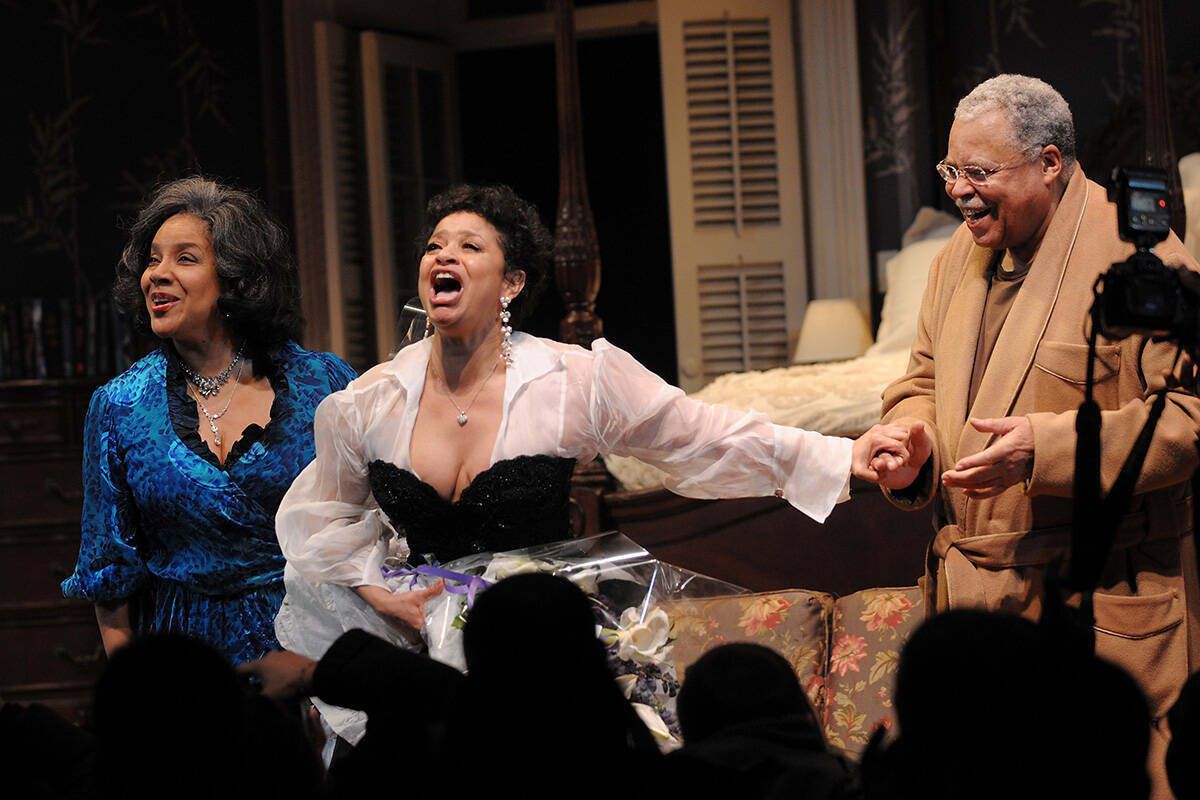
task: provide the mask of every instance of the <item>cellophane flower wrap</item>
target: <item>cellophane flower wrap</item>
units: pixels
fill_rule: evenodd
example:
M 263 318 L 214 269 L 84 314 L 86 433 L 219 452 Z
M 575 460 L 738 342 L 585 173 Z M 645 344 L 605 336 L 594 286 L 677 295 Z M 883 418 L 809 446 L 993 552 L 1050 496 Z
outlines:
M 430 656 L 465 672 L 461 633 L 475 595 L 495 582 L 513 575 L 536 571 L 559 575 L 572 581 L 592 599 L 598 635 L 607 647 L 609 663 L 622 689 L 663 750 L 673 749 L 681 744 L 674 701 L 679 687 L 675 664 L 671 657 L 672 623 L 669 613 L 670 601 L 747 593 L 747 589 L 656 560 L 643 548 L 620 533 L 611 532 L 580 539 L 572 539 L 518 550 L 474 555 L 451 561 L 421 575 L 406 571 L 392 572 L 389 582 L 398 580 L 408 587 L 427 586 L 449 573 L 462 577 L 446 577 L 447 590 L 431 599 L 426 605 L 424 633 Z

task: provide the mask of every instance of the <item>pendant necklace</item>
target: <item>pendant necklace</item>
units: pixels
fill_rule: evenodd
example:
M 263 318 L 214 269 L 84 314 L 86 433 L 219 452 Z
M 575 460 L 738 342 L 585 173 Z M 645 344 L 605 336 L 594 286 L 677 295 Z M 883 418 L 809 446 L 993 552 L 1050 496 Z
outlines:
M 468 421 L 468 412 L 481 393 L 486 384 L 495 372 L 501 360 L 497 359 L 493 364 L 492 369 L 481 383 L 475 394 L 467 405 L 465 409 L 459 406 L 455 400 L 452 394 L 445 378 L 439 375 L 446 390 L 445 395 L 453 405 L 459 413 L 456 419 L 460 426 L 465 426 Z M 437 370 L 433 369 L 436 376 Z
M 227 413 L 230 407 L 234 396 L 238 387 L 245 362 L 241 362 L 228 400 L 225 407 L 219 412 L 215 414 L 210 413 L 199 396 L 202 395 L 209 396 L 195 386 L 196 393 L 195 398 L 202 412 L 207 419 L 214 438 L 214 444 L 219 447 L 222 445 L 222 439 L 216 421 Z M 235 364 L 240 360 L 240 350 L 235 359 Z
M 188 381 L 199 395 L 207 398 L 216 394 L 229 379 L 234 367 L 241 362 L 244 344 L 235 354 L 227 368 L 217 375 L 211 376 L 200 375 L 189 367 L 182 358 L 178 359 L 182 369 Z

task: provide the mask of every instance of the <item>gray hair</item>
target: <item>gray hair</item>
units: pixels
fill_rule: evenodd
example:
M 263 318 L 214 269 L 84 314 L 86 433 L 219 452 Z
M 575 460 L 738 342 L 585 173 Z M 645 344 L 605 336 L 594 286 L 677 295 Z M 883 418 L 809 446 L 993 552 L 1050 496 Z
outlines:
M 1063 157 L 1065 178 L 1069 179 L 1076 162 L 1076 149 L 1073 117 L 1068 104 L 1059 92 L 1042 80 L 1028 76 L 1013 74 L 1002 74 L 981 83 L 958 102 L 954 117 L 955 121 L 968 121 L 994 110 L 1005 110 L 1010 121 L 1017 148 L 1026 151 L 1050 145 L 1056 146 Z
M 299 276 L 291 254 L 287 234 L 255 196 L 199 175 L 159 185 L 150 195 L 131 226 L 128 239 L 117 268 L 112 292 L 117 304 L 139 334 L 148 334 L 151 326 L 139 280 L 146 269 L 153 237 L 166 220 L 177 214 L 191 214 L 203 220 L 209 228 L 220 285 L 218 307 L 232 336 L 248 346 L 257 372 L 261 355 L 285 342 L 298 339 L 304 326 L 300 310 Z

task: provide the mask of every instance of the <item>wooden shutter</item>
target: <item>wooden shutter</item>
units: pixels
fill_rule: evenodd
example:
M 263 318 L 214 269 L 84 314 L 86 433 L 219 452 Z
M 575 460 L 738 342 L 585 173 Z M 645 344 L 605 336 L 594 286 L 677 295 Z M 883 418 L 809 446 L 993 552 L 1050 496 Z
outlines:
M 744 264 L 700 264 L 698 270 L 698 289 L 701 326 L 701 352 L 704 369 L 702 377 L 705 382 L 725 372 L 772 368 L 788 359 L 788 323 L 784 288 L 785 280 L 782 262 Z
M 414 244 L 428 199 L 459 179 L 460 165 L 452 51 L 448 48 L 369 31 L 360 37 L 366 146 L 366 170 L 369 201 L 374 290 L 375 341 L 379 359 L 389 358 L 397 344 L 396 322 L 403 304 L 416 293 L 417 267 Z
M 787 362 L 789 333 L 798 330 L 807 298 L 801 168 L 790 10 L 788 0 L 661 0 L 659 7 L 675 306 L 680 385 L 691 392 L 722 372 L 779 367 Z
M 769 21 L 764 18 L 685 21 L 683 33 L 693 202 L 697 226 L 780 223 L 777 142 L 771 61 Z
M 324 228 L 324 263 L 329 323 L 329 349 L 339 354 L 360 371 L 375 363 L 373 308 L 367 300 L 367 217 L 362 186 L 363 172 L 361 112 L 358 103 L 358 76 L 354 37 L 340 25 L 319 21 L 315 26 L 317 118 L 321 179 L 321 217 Z

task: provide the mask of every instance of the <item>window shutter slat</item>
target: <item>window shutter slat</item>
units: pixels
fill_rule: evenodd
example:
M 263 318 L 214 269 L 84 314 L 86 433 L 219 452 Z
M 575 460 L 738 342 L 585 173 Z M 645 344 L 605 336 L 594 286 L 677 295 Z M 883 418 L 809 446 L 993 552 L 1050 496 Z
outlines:
M 778 184 L 774 177 L 778 167 L 768 19 L 721 19 L 689 21 L 684 23 L 684 51 L 693 181 L 693 199 L 697 226 L 728 225 L 737 229 L 747 225 L 779 225 L 780 219 Z M 715 185 L 705 180 L 707 170 L 715 159 L 727 159 L 732 176 L 729 182 Z
M 788 353 L 784 268 L 782 262 L 764 263 L 699 265 L 698 270 L 698 302 L 700 313 L 700 334 L 703 377 L 707 380 L 727 372 L 768 369 L 786 364 Z

